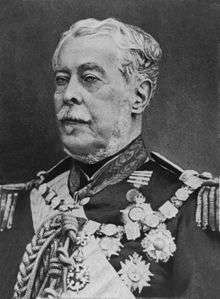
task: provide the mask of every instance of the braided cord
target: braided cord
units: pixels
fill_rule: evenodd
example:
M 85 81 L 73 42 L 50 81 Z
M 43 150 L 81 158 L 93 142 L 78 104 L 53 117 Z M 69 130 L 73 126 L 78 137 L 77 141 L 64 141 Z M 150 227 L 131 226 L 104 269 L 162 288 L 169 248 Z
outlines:
M 50 297 L 56 293 L 55 288 L 62 275 L 62 287 L 63 291 L 66 291 L 66 282 L 67 268 L 72 265 L 72 258 L 69 256 L 68 249 L 71 242 L 76 245 L 76 238 L 80 223 L 76 218 L 70 214 L 62 213 L 64 214 L 58 214 L 43 223 L 39 230 L 27 246 L 20 265 L 16 283 L 14 289 L 14 294 L 13 299 L 21 298 L 26 299 L 31 299 L 34 293 L 40 295 L 44 292 L 44 294 Z M 51 246 L 55 245 L 56 241 L 59 241 L 60 237 L 65 235 L 66 232 L 67 236 L 64 246 L 56 248 L 47 266 L 42 263 L 45 256 L 45 251 Z M 49 287 L 45 288 L 49 282 Z M 81 225 L 85 222 L 83 220 L 81 224 Z
M 53 239 L 59 234 L 61 230 L 60 225 L 56 223 L 57 219 L 57 215 L 51 219 L 43 224 L 40 228 L 37 234 L 33 237 L 31 242 L 27 246 L 20 265 L 16 283 L 14 289 L 14 299 L 18 298 L 22 298 L 29 299 L 31 295 L 32 290 L 34 281 L 41 258 L 45 250 Z

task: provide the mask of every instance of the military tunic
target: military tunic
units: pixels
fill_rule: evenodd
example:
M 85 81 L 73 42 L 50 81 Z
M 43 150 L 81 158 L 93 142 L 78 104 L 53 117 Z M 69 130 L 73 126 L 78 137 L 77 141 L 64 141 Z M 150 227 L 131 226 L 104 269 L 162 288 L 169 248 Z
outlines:
M 90 178 L 86 175 L 77 162 L 69 158 L 64 161 L 47 174 L 45 176 L 45 183 L 56 192 L 68 196 L 78 202 L 82 201 L 86 198 L 90 199 L 82 205 L 85 214 L 88 219 L 100 224 L 113 224 L 123 228 L 124 223 L 122 213 L 130 204 L 126 196 L 130 190 L 135 188 L 129 179 L 134 171 L 152 173 L 148 183 L 139 185 L 137 190 L 145 197 L 145 203 L 150 204 L 151 208 L 156 211 L 175 194 L 176 190 L 181 187 L 182 183 L 179 179 L 181 172 L 179 168 L 161 163 L 149 157 L 140 136 L 126 148 L 103 166 Z M 132 289 L 134 296 L 138 298 L 158 297 L 199 298 L 218 298 L 220 289 L 218 282 L 220 275 L 220 242 L 218 232 L 205 231 L 197 226 L 195 219 L 198 190 L 195 190 L 180 208 L 178 214 L 165 221 L 168 230 L 174 239 L 176 249 L 174 253 L 170 255 L 167 261 L 151 259 L 143 249 L 142 242 L 145 235 L 142 231 L 137 238 L 129 239 L 124 235 L 121 240 L 122 245 L 118 253 L 108 256 L 110 263 L 116 272 L 120 273 L 122 266 L 135 252 L 144 261 L 145 265 L 149 264 L 149 270 L 151 274 L 149 278 L 149 283 L 145 283 L 141 289 Z M 24 199 L 26 209 L 22 223 L 9 233 L 5 232 L 0 236 L 2 238 L 9 238 L 10 234 L 16 236 L 12 243 L 13 253 L 16 242 L 20 248 L 15 256 L 11 256 L 4 261 L 10 271 L 10 278 L 6 278 L 12 287 L 17 265 L 9 265 L 12 260 L 18 262 L 25 243 L 32 233 L 32 226 L 30 222 L 30 212 Z M 39 187 L 35 187 L 31 193 L 31 203 L 34 226 L 36 230 L 44 220 L 53 215 L 56 209 L 45 203 L 43 199 L 38 193 Z M 3 299 L 7 297 L 9 286 L 2 288 Z M 5 244 L 10 240 L 4 239 Z M 20 232 L 25 232 L 22 237 Z M 65 194 L 64 188 L 69 194 Z

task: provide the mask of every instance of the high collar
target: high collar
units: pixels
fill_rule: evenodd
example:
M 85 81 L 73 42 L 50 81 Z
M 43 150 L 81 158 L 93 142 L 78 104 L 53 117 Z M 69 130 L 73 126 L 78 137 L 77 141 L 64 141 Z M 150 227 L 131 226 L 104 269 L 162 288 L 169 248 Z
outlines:
M 89 178 L 85 173 L 80 167 L 78 162 L 76 160 L 70 172 L 68 182 L 69 190 L 73 197 L 77 190 L 77 195 L 81 198 L 88 196 L 92 196 L 105 188 L 106 186 L 115 184 L 121 181 L 127 177 L 135 170 L 141 166 L 147 158 L 148 154 L 141 136 L 139 136 L 129 144 L 126 148 L 118 153 L 118 154 L 108 161 Z

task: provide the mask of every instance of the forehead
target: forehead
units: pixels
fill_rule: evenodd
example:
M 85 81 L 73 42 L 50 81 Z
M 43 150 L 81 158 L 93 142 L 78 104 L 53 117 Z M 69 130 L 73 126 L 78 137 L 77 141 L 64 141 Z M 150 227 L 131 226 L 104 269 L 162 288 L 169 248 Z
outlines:
M 66 67 L 73 68 L 86 63 L 93 63 L 101 66 L 104 68 L 113 68 L 119 66 L 119 50 L 111 37 L 102 35 L 100 36 L 94 36 L 90 36 L 74 37 L 69 37 L 65 40 L 60 48 L 57 59 L 57 67 Z

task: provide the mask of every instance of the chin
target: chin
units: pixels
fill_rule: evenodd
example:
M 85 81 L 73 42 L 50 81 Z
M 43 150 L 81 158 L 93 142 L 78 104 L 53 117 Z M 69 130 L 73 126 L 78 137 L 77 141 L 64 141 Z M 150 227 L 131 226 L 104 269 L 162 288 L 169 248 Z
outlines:
M 72 156 L 79 155 L 84 155 L 82 156 L 91 155 L 95 155 L 95 153 L 101 149 L 105 148 L 105 145 L 99 139 L 87 134 L 84 134 L 80 136 L 74 136 L 62 135 L 61 137 L 64 147 Z

